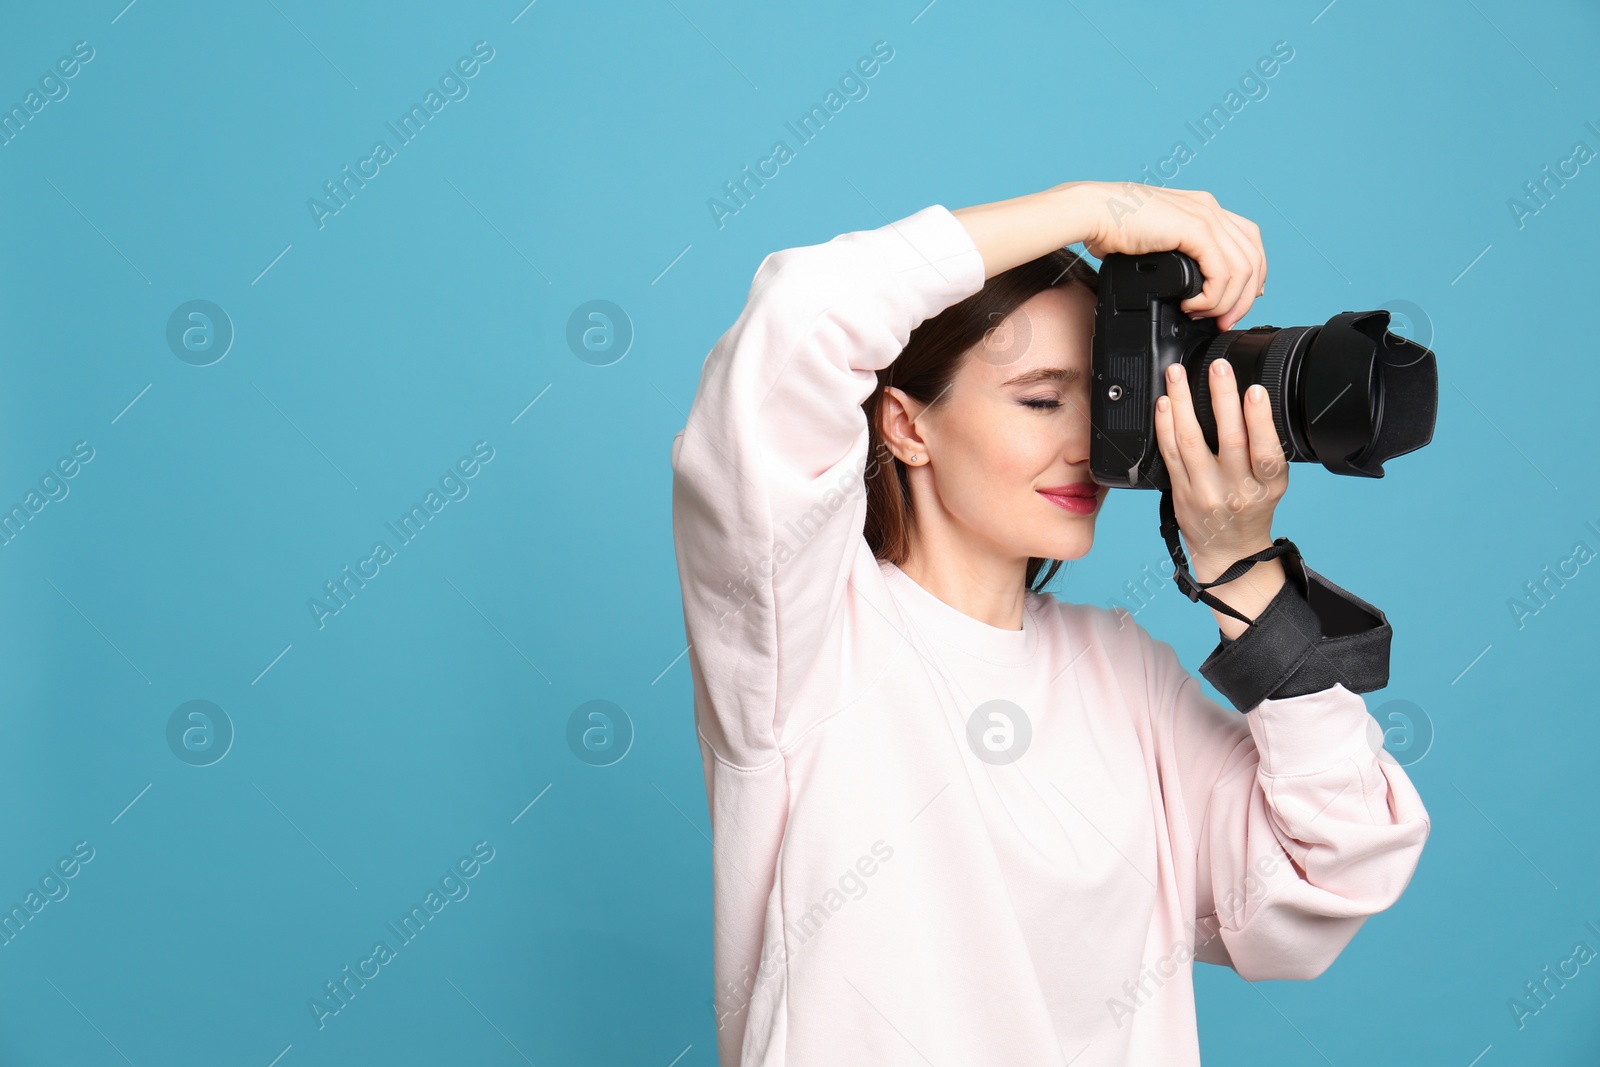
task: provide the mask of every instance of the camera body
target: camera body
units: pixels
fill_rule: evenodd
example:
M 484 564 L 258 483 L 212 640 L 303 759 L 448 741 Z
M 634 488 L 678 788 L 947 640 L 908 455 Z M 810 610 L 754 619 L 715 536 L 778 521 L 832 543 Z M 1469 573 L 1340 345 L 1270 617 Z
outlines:
M 1241 393 L 1257 381 L 1266 389 L 1281 445 L 1290 462 L 1318 461 L 1334 473 L 1382 477 L 1384 461 L 1430 442 L 1437 412 L 1437 371 L 1432 351 L 1388 330 L 1389 311 L 1343 312 L 1322 325 L 1219 331 L 1213 317 L 1190 318 L 1178 305 L 1201 291 L 1205 280 L 1195 260 L 1179 251 L 1134 255 L 1109 253 L 1101 263 L 1091 360 L 1091 476 L 1099 483 L 1118 488 L 1168 489 L 1169 481 L 1154 428 L 1155 400 L 1166 391 L 1165 372 L 1173 362 L 1184 364 L 1197 419 L 1213 452 L 1218 448 L 1209 387 L 1209 364 L 1226 356 Z

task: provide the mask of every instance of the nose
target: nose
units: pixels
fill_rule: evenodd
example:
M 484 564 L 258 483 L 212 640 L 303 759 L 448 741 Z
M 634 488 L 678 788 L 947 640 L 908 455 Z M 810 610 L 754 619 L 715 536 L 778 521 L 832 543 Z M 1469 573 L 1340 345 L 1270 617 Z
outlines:
M 1069 415 L 1064 419 L 1062 453 L 1067 462 L 1075 467 L 1083 467 L 1086 474 L 1090 455 L 1092 425 L 1089 416 L 1087 398 L 1075 396 L 1069 400 Z

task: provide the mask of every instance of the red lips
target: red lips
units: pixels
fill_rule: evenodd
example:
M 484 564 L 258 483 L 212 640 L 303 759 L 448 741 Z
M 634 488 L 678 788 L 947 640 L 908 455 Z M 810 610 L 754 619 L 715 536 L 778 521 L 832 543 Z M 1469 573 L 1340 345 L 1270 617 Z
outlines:
M 1072 514 L 1083 516 L 1092 515 L 1099 507 L 1101 486 L 1091 480 L 1062 486 L 1036 490 L 1037 492 L 1058 507 Z

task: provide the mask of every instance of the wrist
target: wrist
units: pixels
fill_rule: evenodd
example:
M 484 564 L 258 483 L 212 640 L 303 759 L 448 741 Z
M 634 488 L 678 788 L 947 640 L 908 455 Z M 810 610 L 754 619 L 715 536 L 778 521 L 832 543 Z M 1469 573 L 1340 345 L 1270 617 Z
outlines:
M 1088 246 L 1099 238 L 1099 224 L 1102 214 L 1096 211 L 1092 199 L 1096 183 L 1089 181 L 1068 181 L 1047 189 L 1041 195 L 1048 197 L 1052 204 L 1052 215 L 1060 219 L 1058 248 L 1081 242 Z
M 1208 590 L 1209 594 L 1236 611 L 1251 619 L 1258 619 L 1263 611 L 1289 583 L 1287 573 L 1280 559 L 1275 558 L 1265 561 L 1258 561 L 1244 574 L 1235 580 Z M 1238 638 L 1248 630 L 1248 624 L 1213 607 L 1213 614 L 1223 635 L 1229 638 Z M 1201 581 L 1212 580 L 1204 577 Z
M 1070 182 L 1004 200 L 958 208 L 950 212 L 966 229 L 983 259 L 986 279 L 1070 244 L 1093 239 L 1097 232 L 1096 215 L 1088 195 L 1089 182 Z
M 1272 547 L 1274 542 L 1269 536 L 1248 543 L 1252 546 L 1217 550 L 1213 549 L 1190 555 L 1190 568 L 1197 581 L 1203 583 L 1214 581 L 1235 562 L 1242 558 Z M 1258 562 L 1247 574 L 1264 565 Z

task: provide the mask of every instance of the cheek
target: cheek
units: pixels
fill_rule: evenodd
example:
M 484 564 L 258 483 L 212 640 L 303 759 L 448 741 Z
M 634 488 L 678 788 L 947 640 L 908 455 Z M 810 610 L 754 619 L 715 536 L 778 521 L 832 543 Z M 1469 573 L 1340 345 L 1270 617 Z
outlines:
M 986 482 L 993 486 L 1018 477 L 1029 465 L 1031 456 L 1041 450 L 1039 427 L 1029 427 L 1027 418 L 1015 418 L 997 406 L 982 409 L 963 422 L 955 466 L 968 481 L 976 482 L 980 487 Z
M 1043 413 L 1017 406 L 994 420 L 979 447 L 994 477 L 1003 484 L 1018 481 L 1030 483 L 1052 467 L 1059 465 L 1064 452 L 1070 447 L 1075 428 L 1072 414 L 1060 410 Z
M 1061 453 L 1061 428 L 1050 419 L 1018 407 L 1016 417 L 1005 411 L 986 412 L 986 417 L 970 419 L 963 425 L 957 449 L 942 458 L 940 466 L 940 494 L 949 507 L 980 526 L 998 521 L 1014 521 L 1008 515 L 1034 501 L 1033 483 L 1058 460 Z

